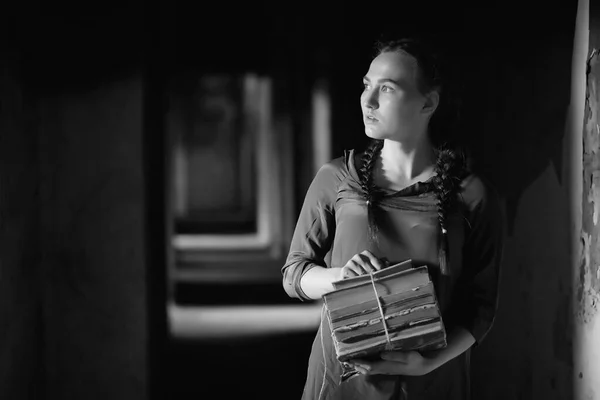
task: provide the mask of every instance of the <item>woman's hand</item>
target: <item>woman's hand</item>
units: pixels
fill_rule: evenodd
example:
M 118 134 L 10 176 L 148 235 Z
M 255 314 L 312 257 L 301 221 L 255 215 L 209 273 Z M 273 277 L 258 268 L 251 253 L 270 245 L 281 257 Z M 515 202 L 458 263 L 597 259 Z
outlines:
M 387 262 L 379 259 L 370 252 L 366 250 L 353 256 L 340 271 L 339 280 L 343 279 L 366 274 L 379 270 L 387 266 Z
M 350 360 L 348 363 L 353 365 L 357 371 L 363 374 L 372 374 L 416 376 L 424 375 L 432 371 L 437 367 L 432 359 L 424 357 L 417 351 L 387 351 L 380 354 L 382 361 L 368 361 L 360 359 Z

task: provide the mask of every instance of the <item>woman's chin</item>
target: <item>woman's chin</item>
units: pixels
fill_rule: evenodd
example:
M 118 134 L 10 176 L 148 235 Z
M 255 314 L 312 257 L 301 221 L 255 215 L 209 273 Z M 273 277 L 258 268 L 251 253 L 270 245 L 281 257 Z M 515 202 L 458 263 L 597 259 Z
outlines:
M 385 135 L 382 135 L 380 132 L 372 130 L 367 127 L 365 130 L 365 134 L 370 138 L 376 140 L 381 140 L 386 139 Z

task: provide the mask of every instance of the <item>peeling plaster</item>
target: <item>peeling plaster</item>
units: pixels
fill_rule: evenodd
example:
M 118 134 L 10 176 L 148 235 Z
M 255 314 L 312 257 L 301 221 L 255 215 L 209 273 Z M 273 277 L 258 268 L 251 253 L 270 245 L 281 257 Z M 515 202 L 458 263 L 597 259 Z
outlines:
M 586 69 L 586 80 L 587 84 L 583 140 L 583 187 L 582 210 L 582 224 L 580 238 L 581 250 L 579 266 L 579 282 L 577 283 L 578 317 L 585 324 L 590 323 L 598 312 L 600 301 L 600 228 L 599 224 L 600 214 L 600 127 L 598 114 L 600 110 L 600 101 L 597 90 L 600 76 L 599 50 L 594 48 L 588 57 Z
M 586 153 L 593 155 L 599 149 L 600 135 L 600 126 L 598 122 L 598 107 L 597 84 L 595 75 L 592 71 L 598 62 L 598 52 L 595 48 L 588 59 L 586 72 L 587 76 L 586 112 L 587 116 L 586 117 L 587 121 L 585 122 L 583 150 Z
M 581 256 L 580 279 L 578 287 L 577 296 L 579 302 L 578 315 L 579 319 L 584 323 L 589 323 L 597 312 L 600 304 L 600 294 L 593 283 L 594 281 L 598 282 L 600 277 L 600 265 L 595 265 L 596 271 L 595 276 L 592 275 L 591 260 L 591 246 L 592 236 L 582 232 L 581 241 L 581 248 L 582 252 Z
M 591 178 L 591 186 L 589 190 L 587 200 L 592 205 L 593 209 L 593 221 L 594 225 L 598 225 L 598 219 L 600 212 L 600 171 L 593 171 Z M 600 134 L 595 135 L 600 137 Z

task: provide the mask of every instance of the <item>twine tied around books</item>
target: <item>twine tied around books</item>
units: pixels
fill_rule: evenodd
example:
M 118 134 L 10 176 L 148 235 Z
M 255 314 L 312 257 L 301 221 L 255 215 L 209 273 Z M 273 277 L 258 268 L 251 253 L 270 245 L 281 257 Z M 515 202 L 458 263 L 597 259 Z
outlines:
M 371 281 L 374 290 L 375 296 L 381 316 L 382 320 L 382 324 L 385 332 L 387 343 L 388 346 L 391 346 L 391 341 L 387 325 L 385 318 L 385 316 L 378 292 L 375 283 L 374 276 L 373 272 L 370 273 Z

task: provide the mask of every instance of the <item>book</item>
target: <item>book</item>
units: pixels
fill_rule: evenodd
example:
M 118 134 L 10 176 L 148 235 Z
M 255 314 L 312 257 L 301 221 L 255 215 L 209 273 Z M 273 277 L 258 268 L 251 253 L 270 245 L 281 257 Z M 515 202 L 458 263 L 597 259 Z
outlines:
M 355 358 L 364 358 L 377 357 L 378 353 L 388 350 L 413 350 L 426 351 L 446 347 L 446 333 L 434 287 L 427 265 L 414 266 L 412 260 L 407 260 L 372 273 L 333 282 L 334 290 L 324 295 L 323 299 L 338 360 L 343 363 Z

